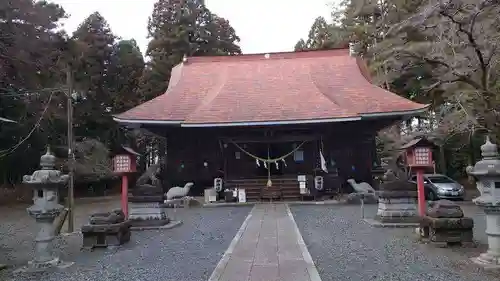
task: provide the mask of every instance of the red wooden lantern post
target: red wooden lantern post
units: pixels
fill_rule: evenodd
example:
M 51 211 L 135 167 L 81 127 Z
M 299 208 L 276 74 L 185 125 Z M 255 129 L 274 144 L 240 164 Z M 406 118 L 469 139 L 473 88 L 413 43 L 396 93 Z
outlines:
M 417 176 L 418 204 L 419 216 L 426 216 L 426 205 L 424 183 L 423 175 L 426 169 L 433 168 L 434 166 L 434 162 L 432 158 L 432 149 L 435 145 L 425 139 L 418 139 L 414 141 L 403 147 L 406 151 L 406 160 L 409 167 L 416 172 Z
M 139 155 L 132 150 L 124 147 L 125 151 L 124 153 L 115 155 L 113 159 L 113 171 L 121 175 L 122 179 L 121 194 L 121 208 L 127 218 L 128 216 L 128 174 L 131 173 L 136 172 L 136 156 Z

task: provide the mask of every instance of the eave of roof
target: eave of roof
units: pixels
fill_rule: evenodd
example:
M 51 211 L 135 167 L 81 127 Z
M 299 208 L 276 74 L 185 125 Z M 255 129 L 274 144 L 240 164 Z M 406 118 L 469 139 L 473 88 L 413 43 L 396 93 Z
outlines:
M 139 124 L 150 125 L 166 125 L 184 127 L 225 127 L 248 126 L 257 126 L 280 125 L 309 124 L 344 122 L 360 121 L 369 119 L 386 118 L 396 117 L 407 118 L 419 115 L 427 111 L 429 106 L 428 104 L 427 106 L 417 110 L 398 112 L 393 112 L 385 113 L 387 112 L 365 114 L 358 116 L 338 118 L 314 119 L 295 120 L 277 121 L 244 122 L 210 123 L 186 123 L 181 120 L 176 121 L 168 120 L 157 120 L 135 119 L 122 119 L 116 116 L 113 117 L 113 120 L 124 125 L 135 125 Z

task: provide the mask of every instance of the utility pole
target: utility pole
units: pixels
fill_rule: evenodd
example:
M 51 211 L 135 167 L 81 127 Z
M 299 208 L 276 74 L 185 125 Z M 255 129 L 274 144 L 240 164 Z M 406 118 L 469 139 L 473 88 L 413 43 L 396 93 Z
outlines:
M 68 191 L 67 199 L 68 217 L 68 233 L 72 233 L 74 230 L 74 163 L 75 159 L 74 154 L 73 126 L 73 103 L 72 99 L 73 85 L 73 78 L 71 66 L 68 63 L 66 71 L 67 102 L 67 136 L 69 172 Z

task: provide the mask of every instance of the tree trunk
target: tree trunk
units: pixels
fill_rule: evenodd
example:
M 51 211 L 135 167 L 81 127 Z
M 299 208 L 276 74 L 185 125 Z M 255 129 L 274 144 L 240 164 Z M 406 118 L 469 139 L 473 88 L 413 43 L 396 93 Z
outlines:
M 447 166 L 445 154 L 445 149 L 444 145 L 440 145 L 439 148 L 439 172 L 446 175 L 447 173 Z
M 468 149 L 468 161 L 470 166 L 474 166 L 476 162 L 474 147 L 473 139 L 474 133 L 472 133 L 469 135 L 468 142 L 469 142 Z M 473 176 L 468 175 L 468 180 L 470 183 L 474 183 L 475 181 Z

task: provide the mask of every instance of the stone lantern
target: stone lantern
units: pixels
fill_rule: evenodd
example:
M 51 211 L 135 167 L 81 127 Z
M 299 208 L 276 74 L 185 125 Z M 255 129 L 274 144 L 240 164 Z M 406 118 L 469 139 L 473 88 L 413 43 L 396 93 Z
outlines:
M 61 171 L 55 169 L 55 157 L 48 148 L 46 153 L 40 159 L 40 163 L 41 169 L 36 171 L 31 175 L 25 175 L 22 182 L 33 189 L 33 205 L 27 208 L 28 214 L 35 219 L 41 230 L 36 234 L 35 243 L 34 259 L 27 264 L 29 265 L 21 270 L 27 271 L 39 271 L 57 267 L 67 267 L 73 263 L 63 263 L 57 256 L 52 253 L 52 243 L 55 236 L 55 228 L 53 224 L 54 220 L 61 213 L 64 208 L 62 205 L 58 204 L 59 188 L 64 187 L 70 177 L 67 175 L 63 175 Z
M 488 136 L 485 144 L 481 146 L 481 150 L 483 159 L 477 162 L 474 167 L 469 166 L 466 170 L 468 174 L 476 178 L 478 191 L 482 194 L 473 200 L 476 205 L 482 208 L 486 216 L 486 233 L 488 237 L 488 248 L 487 252 L 482 254 L 478 257 L 471 259 L 476 263 L 485 267 L 494 268 L 500 268 L 500 157 L 498 153 L 497 146 L 490 141 Z

